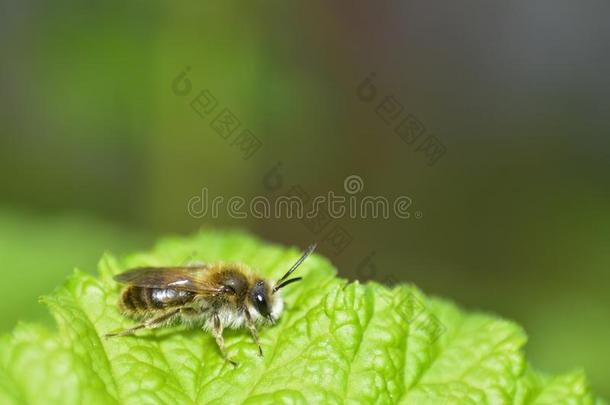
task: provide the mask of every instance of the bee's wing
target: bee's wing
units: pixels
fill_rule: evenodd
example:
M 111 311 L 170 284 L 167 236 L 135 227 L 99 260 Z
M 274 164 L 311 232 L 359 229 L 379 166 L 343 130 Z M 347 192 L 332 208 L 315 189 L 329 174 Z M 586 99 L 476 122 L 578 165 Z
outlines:
M 172 289 L 191 291 L 197 293 L 213 293 L 221 291 L 220 286 L 212 285 L 205 280 L 205 274 L 209 267 L 204 265 L 202 266 L 168 267 L 147 267 L 131 269 L 114 277 L 115 281 L 135 286 L 149 288 L 174 288 Z

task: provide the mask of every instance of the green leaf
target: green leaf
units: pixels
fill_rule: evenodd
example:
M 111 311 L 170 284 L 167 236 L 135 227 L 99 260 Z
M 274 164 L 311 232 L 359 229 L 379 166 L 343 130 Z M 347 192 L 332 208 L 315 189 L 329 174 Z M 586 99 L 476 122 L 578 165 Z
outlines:
M 172 238 L 161 241 L 152 252 L 133 255 L 120 262 L 107 254 L 101 259 L 97 278 L 78 271 L 61 287 L 42 299 L 57 321 L 58 331 L 52 332 L 36 325 L 20 324 L 11 335 L 0 339 L 0 403 L 125 404 L 158 403 L 241 403 L 254 404 L 285 403 L 524 404 L 592 404 L 597 401 L 580 372 L 554 377 L 539 375 L 527 364 L 522 351 L 527 336 L 516 324 L 490 315 L 465 313 L 449 302 L 427 297 L 414 286 L 402 285 L 391 289 L 375 283 L 350 283 L 337 277 L 331 264 L 320 255 L 312 255 L 299 270 L 305 281 L 285 289 L 286 310 L 277 325 L 259 330 L 265 357 L 260 358 L 247 330 L 224 331 L 229 355 L 240 363 L 236 369 L 222 359 L 213 338 L 200 330 L 177 327 L 145 331 L 136 336 L 106 340 L 101 337 L 104 333 L 134 324 L 119 314 L 116 304 L 120 288 L 112 279 L 113 275 L 133 266 L 179 264 L 188 261 L 207 261 L 243 262 L 270 278 L 280 277 L 299 255 L 299 251 L 268 244 L 246 235 L 234 232 L 218 233 L 206 232 L 187 238 Z

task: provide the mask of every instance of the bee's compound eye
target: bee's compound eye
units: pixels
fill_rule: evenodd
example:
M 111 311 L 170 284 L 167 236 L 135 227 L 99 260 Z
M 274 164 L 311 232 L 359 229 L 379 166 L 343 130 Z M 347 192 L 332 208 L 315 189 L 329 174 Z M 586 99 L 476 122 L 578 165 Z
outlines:
M 267 303 L 264 295 L 262 294 L 256 294 L 255 297 L 255 304 L 258 311 L 261 315 L 265 316 L 269 313 Z
M 266 316 L 269 314 L 269 309 L 266 297 L 265 287 L 263 283 L 257 283 L 254 288 L 251 295 L 253 303 L 256 309 L 261 315 Z

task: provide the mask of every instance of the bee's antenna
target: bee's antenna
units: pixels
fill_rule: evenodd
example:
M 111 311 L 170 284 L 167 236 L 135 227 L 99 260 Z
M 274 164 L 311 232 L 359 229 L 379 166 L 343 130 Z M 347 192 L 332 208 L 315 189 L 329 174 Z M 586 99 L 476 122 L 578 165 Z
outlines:
M 317 245 L 314 243 L 305 250 L 302 255 L 297 261 L 286 273 L 285 275 L 276 282 L 276 286 L 273 289 L 273 293 L 274 293 L 281 288 L 291 283 L 301 280 L 301 277 L 291 278 L 293 279 L 286 280 L 302 263 L 315 249 Z
M 273 293 L 291 283 L 299 281 L 303 278 L 301 277 L 296 277 L 294 278 L 293 278 L 286 280 L 280 284 L 275 286 L 273 289 Z

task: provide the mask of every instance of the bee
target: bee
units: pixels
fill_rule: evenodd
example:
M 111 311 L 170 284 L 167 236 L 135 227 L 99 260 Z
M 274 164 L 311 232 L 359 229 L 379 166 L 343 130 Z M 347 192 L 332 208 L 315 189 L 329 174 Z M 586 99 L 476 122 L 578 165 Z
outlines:
M 300 277 L 288 278 L 314 250 L 316 245 L 312 244 L 280 279 L 274 282 L 264 279 L 242 264 L 218 264 L 174 267 L 147 267 L 131 269 L 114 277 L 115 281 L 126 284 L 119 298 L 119 308 L 124 315 L 141 323 L 125 330 L 106 334 L 106 338 L 132 335 L 140 329 L 152 329 L 179 323 L 201 326 L 203 330 L 211 332 L 224 359 L 234 366 L 238 364 L 227 356 L 223 336 L 223 328 L 239 329 L 246 326 L 249 330 L 261 356 L 263 352 L 259 342 L 257 324 L 274 324 L 282 314 L 284 304 L 279 292 L 283 287 L 303 279 Z

